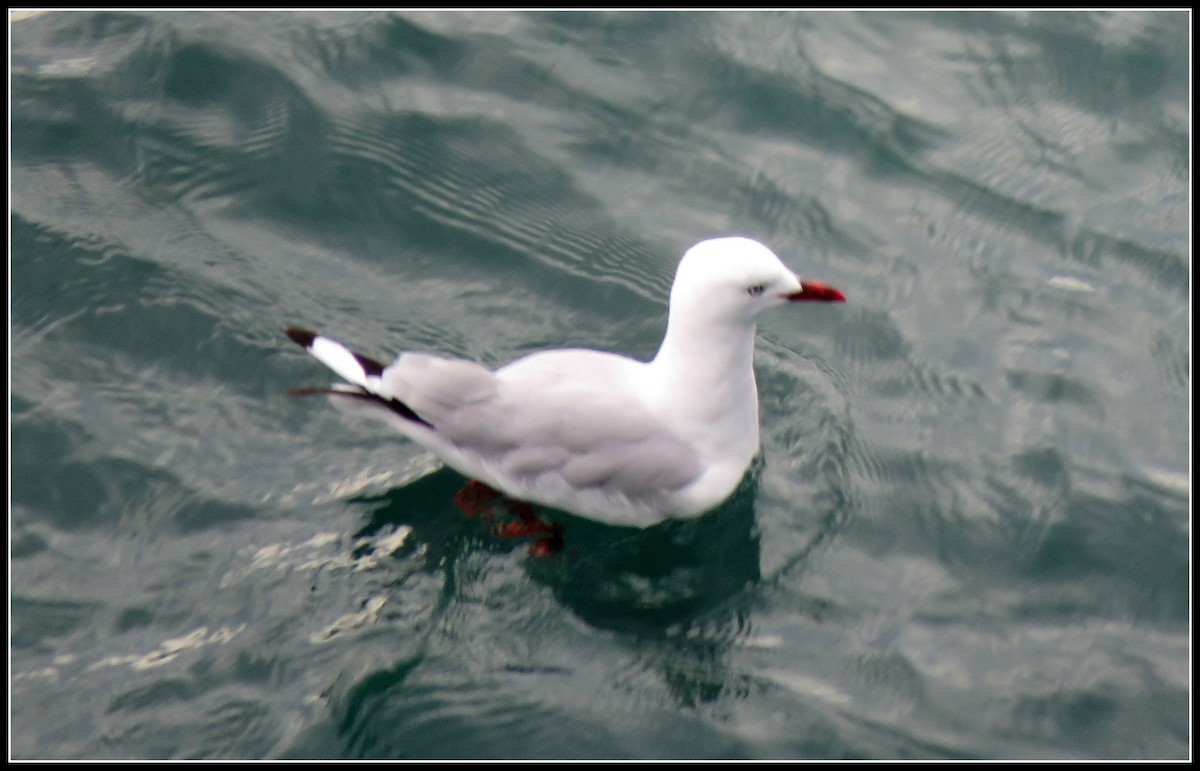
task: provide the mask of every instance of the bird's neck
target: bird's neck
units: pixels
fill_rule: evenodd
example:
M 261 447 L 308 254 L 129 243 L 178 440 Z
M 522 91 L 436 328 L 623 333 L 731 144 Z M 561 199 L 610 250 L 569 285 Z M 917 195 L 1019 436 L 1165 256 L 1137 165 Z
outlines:
M 706 427 L 709 436 L 694 439 L 712 444 L 714 452 L 727 452 L 735 448 L 720 446 L 729 443 L 739 444 L 739 454 L 756 452 L 758 445 L 758 400 L 753 368 L 755 329 L 753 323 L 732 323 L 672 312 L 665 337 L 657 355 L 650 364 L 659 388 L 657 398 L 664 413 L 675 416 L 681 426 Z

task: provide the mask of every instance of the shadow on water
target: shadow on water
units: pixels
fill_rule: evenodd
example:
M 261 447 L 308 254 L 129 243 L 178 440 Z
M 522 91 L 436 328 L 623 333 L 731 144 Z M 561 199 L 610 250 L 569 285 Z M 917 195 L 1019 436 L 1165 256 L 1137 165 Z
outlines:
M 761 578 L 759 540 L 754 511 L 757 470 L 750 472 L 728 503 L 698 519 L 665 523 L 646 529 L 607 526 L 557 511 L 541 511 L 542 518 L 565 525 L 563 550 L 550 557 L 525 556 L 520 563 L 535 586 L 546 588 L 564 611 L 600 633 L 576 640 L 525 622 L 532 616 L 557 628 L 562 615 L 540 592 L 480 596 L 479 591 L 514 549 L 524 553 L 533 539 L 506 540 L 491 533 L 492 522 L 465 516 L 452 501 L 465 478 L 443 468 L 400 488 L 352 501 L 370 507 L 367 520 L 354 537 L 357 544 L 410 527 L 400 560 L 416 560 L 416 571 L 442 579 L 440 597 L 418 645 L 332 687 L 329 722 L 315 728 L 324 738 L 311 737 L 285 751 L 287 756 L 398 757 L 592 757 L 612 752 L 597 735 L 589 745 L 586 726 L 572 722 L 612 697 L 602 692 L 572 696 L 565 702 L 528 704 L 527 719 L 512 724 L 514 703 L 528 698 L 529 681 L 561 678 L 578 665 L 585 673 L 598 662 L 577 656 L 577 644 L 606 646 L 614 658 L 605 666 L 608 685 L 625 699 L 668 702 L 681 709 L 678 728 L 742 695 L 748 678 L 736 673 L 727 653 L 747 624 L 745 608 Z M 622 738 L 633 756 L 661 753 L 661 727 L 646 726 L 646 733 Z M 458 683 L 461 666 L 482 666 L 491 685 L 483 690 Z M 515 671 L 507 651 L 513 646 L 530 659 Z M 711 755 L 739 751 L 714 745 L 694 748 L 697 753 Z M 496 651 L 483 653 L 476 645 L 483 636 Z
M 697 519 L 664 522 L 646 529 L 611 526 L 558 511 L 542 509 L 541 518 L 565 525 L 564 546 L 557 555 L 528 558 L 527 571 L 533 580 L 549 588 L 564 606 L 593 627 L 625 634 L 674 634 L 704 614 L 721 607 L 761 579 L 759 538 L 753 517 L 757 468 L 748 473 L 735 494 L 719 508 Z M 393 530 L 400 524 L 412 529 L 409 541 L 419 545 L 426 570 L 446 571 L 469 551 L 505 552 L 531 544 L 533 539 L 507 540 L 490 532 L 497 520 L 468 517 L 453 505 L 454 494 L 467 482 L 463 476 L 445 468 L 380 496 L 354 499 L 356 503 L 372 505 L 370 518 L 355 535 L 358 539 Z M 445 503 L 430 507 L 431 500 Z
M 556 598 L 587 623 L 598 628 L 641 635 L 675 634 L 706 614 L 723 607 L 729 601 L 760 580 L 760 548 L 754 521 L 753 477 L 748 477 L 734 497 L 721 507 L 698 519 L 666 522 L 644 530 L 610 527 L 570 517 L 567 547 L 561 560 L 536 562 L 529 567 L 532 578 L 552 588 Z

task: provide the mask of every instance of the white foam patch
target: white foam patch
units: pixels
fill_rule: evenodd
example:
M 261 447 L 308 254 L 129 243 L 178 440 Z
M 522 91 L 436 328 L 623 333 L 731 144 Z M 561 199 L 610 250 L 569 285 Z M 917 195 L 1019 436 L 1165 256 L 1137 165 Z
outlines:
M 270 569 L 286 569 L 308 554 L 338 540 L 338 534 L 330 532 L 322 532 L 299 544 L 272 544 L 258 548 L 253 554 L 248 565 L 228 571 L 221 579 L 220 587 L 225 588 L 243 580 L 256 571 Z
M 356 539 L 352 549 L 329 554 L 327 547 L 341 538 L 337 534 L 328 532 L 319 533 L 304 542 L 296 544 L 272 544 L 253 550 L 248 564 L 228 571 L 222 578 L 220 586 L 224 588 L 246 580 L 250 575 L 263 570 L 289 571 L 294 570 L 346 570 L 352 572 L 363 572 L 381 567 L 382 561 L 393 554 L 406 543 L 413 530 L 409 525 L 400 525 L 388 534 Z
M 1054 276 L 1047 281 L 1047 285 L 1068 291 L 1089 293 L 1096 291 L 1094 287 L 1083 280 L 1067 276 Z
M 361 611 L 344 615 L 320 632 L 313 634 L 309 639 L 315 644 L 326 642 L 350 630 L 365 626 L 378 620 L 379 612 L 386 603 L 388 598 L 381 596 L 376 596 L 368 599 Z
M 175 659 L 184 653 L 210 645 L 227 643 L 243 631 L 246 625 L 242 623 L 236 627 L 222 627 L 210 633 L 206 627 L 201 627 L 184 636 L 163 641 L 157 649 L 145 653 L 106 657 L 87 668 L 88 672 L 105 667 L 126 665 L 136 670 L 143 670 L 163 665 Z
M 839 707 L 847 705 L 851 702 L 850 696 L 842 689 L 831 683 L 817 679 L 801 673 L 774 669 L 765 673 L 766 677 L 785 688 L 808 699 L 817 699 Z

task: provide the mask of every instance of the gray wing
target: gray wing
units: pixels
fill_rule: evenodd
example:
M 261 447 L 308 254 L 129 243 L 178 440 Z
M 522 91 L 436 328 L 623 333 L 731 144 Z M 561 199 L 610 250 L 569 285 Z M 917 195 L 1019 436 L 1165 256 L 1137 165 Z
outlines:
M 629 383 L 637 362 L 589 351 L 564 351 L 530 357 L 495 373 L 478 364 L 419 354 L 405 354 L 381 376 L 385 388 L 435 426 L 438 438 L 491 469 L 498 476 L 521 487 L 555 475 L 571 488 L 597 488 L 630 498 L 649 496 L 684 487 L 702 471 L 695 452 L 649 412 Z
M 382 390 L 408 404 L 416 413 L 439 429 L 453 418 L 455 413 L 471 405 L 494 400 L 497 392 L 497 381 L 494 373 L 482 365 L 472 362 L 416 353 L 403 353 L 394 363 L 383 370 L 381 377 Z

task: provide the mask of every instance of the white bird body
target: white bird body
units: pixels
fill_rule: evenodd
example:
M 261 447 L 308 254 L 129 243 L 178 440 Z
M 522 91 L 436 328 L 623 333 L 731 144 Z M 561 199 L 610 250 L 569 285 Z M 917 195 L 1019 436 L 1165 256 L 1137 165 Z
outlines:
M 656 357 L 648 362 L 581 348 L 532 353 L 492 372 L 478 363 L 418 353 L 403 353 L 389 367 L 359 355 L 339 343 L 303 329 L 289 328 L 288 335 L 349 382 L 329 389 L 302 389 L 299 393 L 330 393 L 380 416 L 456 470 L 515 499 L 549 506 L 612 524 L 648 526 L 666 519 L 698 516 L 722 503 L 734 491 L 759 447 L 758 399 L 752 363 L 757 312 L 796 300 L 844 301 L 841 293 L 815 282 L 802 282 L 767 248 L 747 238 L 733 237 L 702 241 L 684 254 L 673 284 L 667 333 Z

